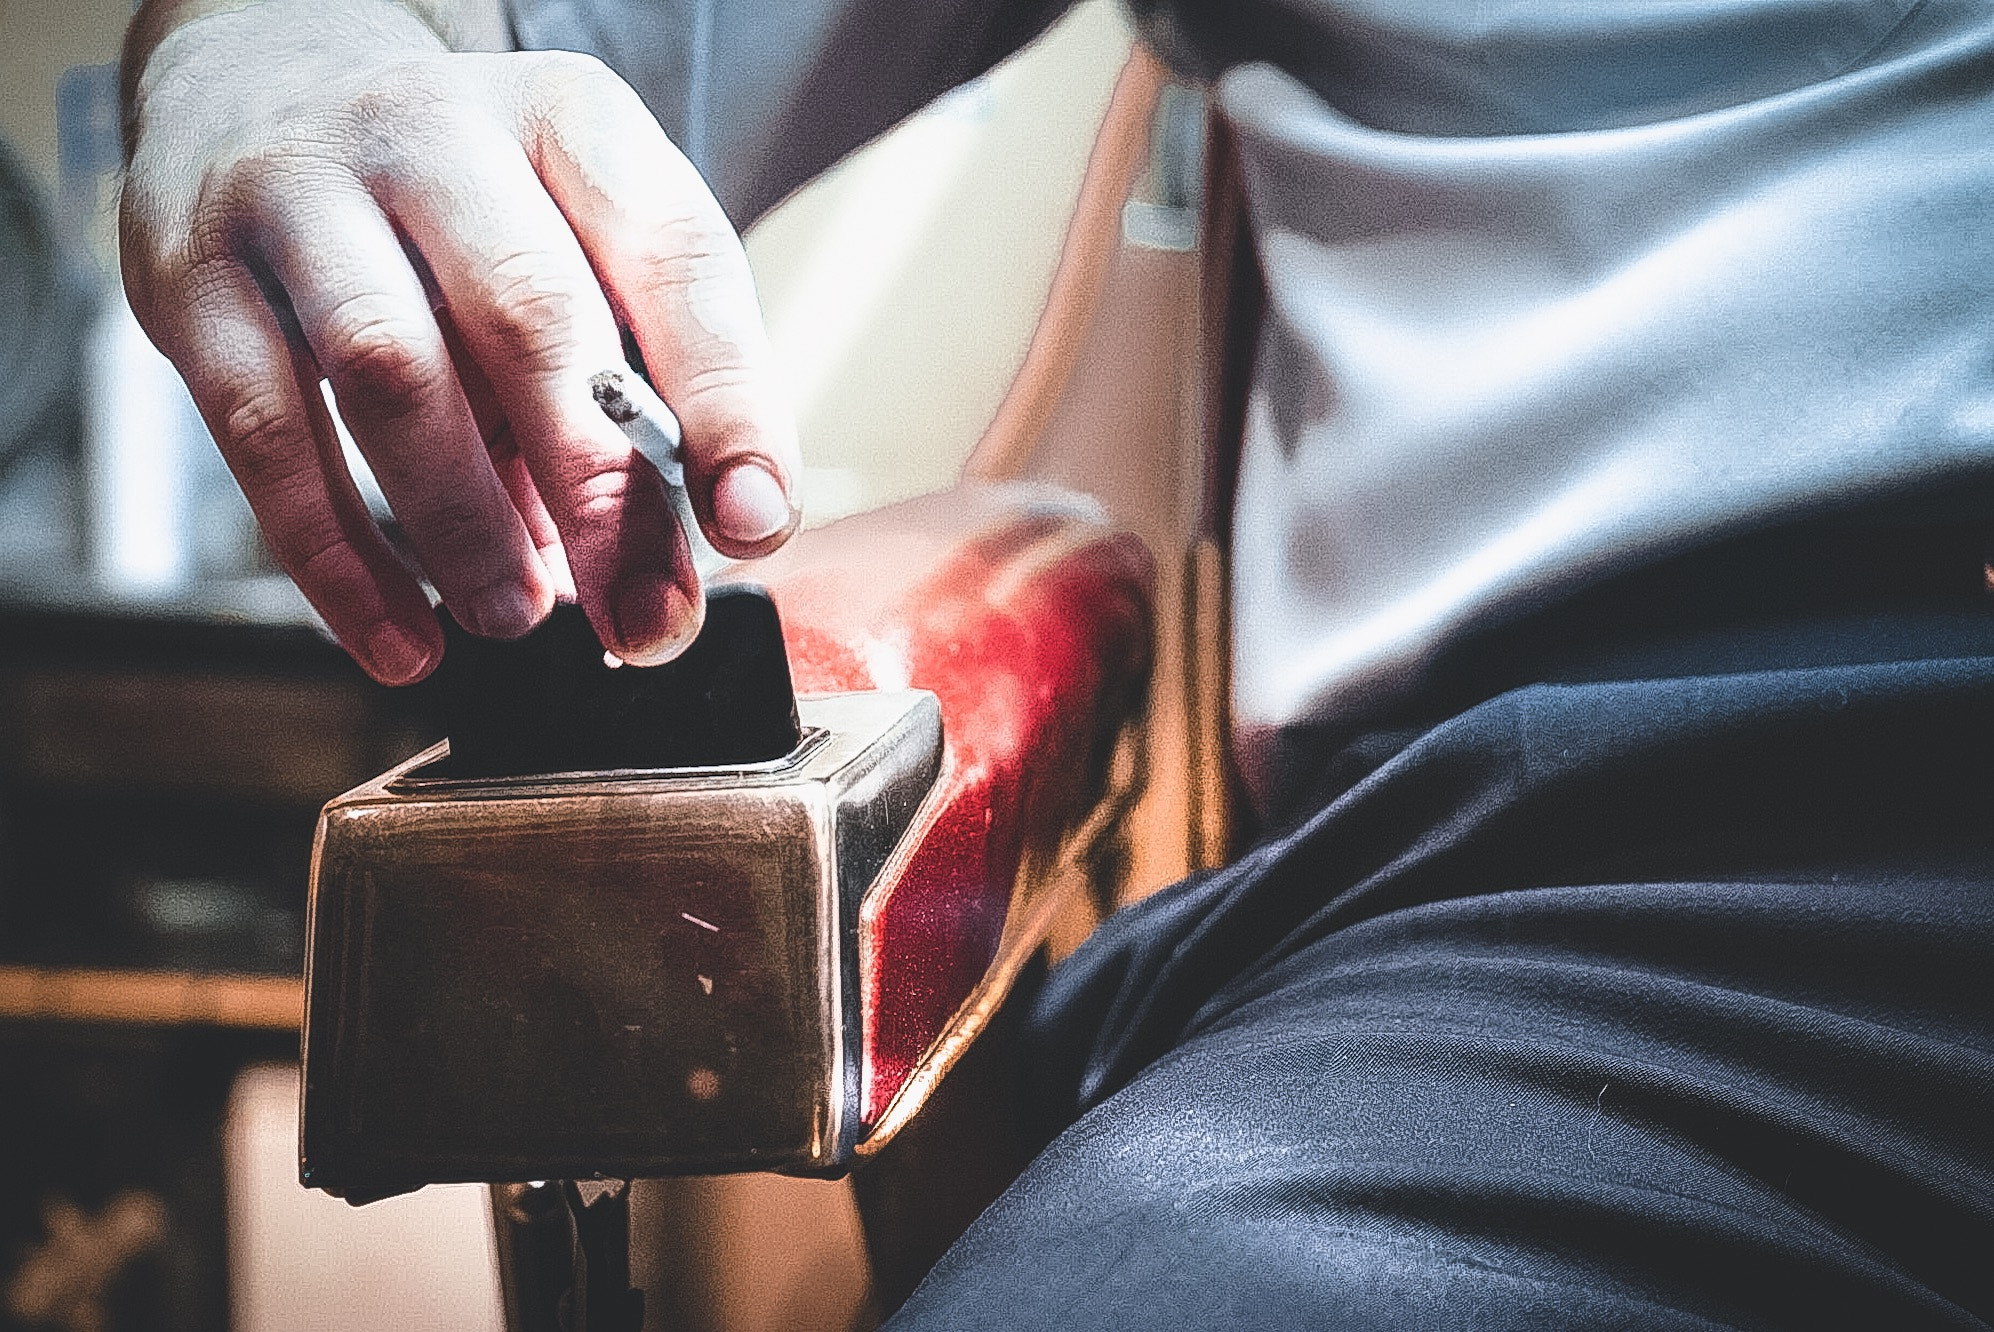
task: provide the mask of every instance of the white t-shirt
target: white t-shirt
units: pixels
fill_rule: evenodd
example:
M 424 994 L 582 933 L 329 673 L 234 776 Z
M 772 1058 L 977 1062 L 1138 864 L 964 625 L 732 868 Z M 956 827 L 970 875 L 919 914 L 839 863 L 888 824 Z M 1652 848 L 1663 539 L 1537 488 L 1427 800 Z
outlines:
M 1630 5 L 1589 0 L 1134 0 L 1147 35 L 1176 61 L 1207 76 L 1237 135 L 1270 299 L 1248 412 L 1233 534 L 1235 723 L 1248 771 L 1281 727 L 1349 722 L 1417 687 L 1424 667 L 1459 638 L 1621 571 L 1736 533 L 1994 473 L 1994 8 L 1962 0 L 1675 0 Z M 984 68 L 1048 21 L 1058 4 L 921 0 L 513 0 L 521 44 L 593 50 L 633 81 L 742 223 L 799 181 L 941 89 Z

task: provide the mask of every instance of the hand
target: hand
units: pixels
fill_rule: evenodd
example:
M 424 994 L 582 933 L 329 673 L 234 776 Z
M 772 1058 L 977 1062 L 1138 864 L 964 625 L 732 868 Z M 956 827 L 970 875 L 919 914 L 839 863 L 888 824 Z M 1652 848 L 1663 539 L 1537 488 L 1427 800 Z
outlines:
M 796 440 L 773 378 L 752 284 L 738 239 L 700 178 L 626 84 L 593 59 L 565 53 L 456 53 L 414 12 L 386 0 L 269 0 L 186 20 L 128 58 L 132 155 L 121 220 L 125 285 L 141 325 L 178 367 L 259 519 L 275 557 L 366 670 L 388 684 L 420 679 L 440 658 L 443 638 L 420 585 L 372 523 L 344 466 L 318 386 L 323 377 L 442 602 L 473 632 L 507 638 L 528 632 L 561 596 L 578 596 L 606 647 L 630 662 L 669 658 L 696 632 L 704 600 L 661 480 L 592 402 L 590 375 L 622 364 L 618 322 L 633 331 L 660 393 L 680 415 L 692 505 L 711 543 L 725 555 L 748 558 L 778 547 L 795 527 Z

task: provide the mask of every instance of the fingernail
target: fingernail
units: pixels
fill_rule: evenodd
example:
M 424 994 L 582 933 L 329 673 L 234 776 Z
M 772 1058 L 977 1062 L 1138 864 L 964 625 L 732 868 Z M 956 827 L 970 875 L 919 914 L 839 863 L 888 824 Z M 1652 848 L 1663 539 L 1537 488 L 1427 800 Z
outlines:
M 505 580 L 486 586 L 471 594 L 466 605 L 465 627 L 484 638 L 516 639 L 530 631 L 540 620 L 540 607 L 536 598 L 517 582 Z
M 373 631 L 366 640 L 365 653 L 372 674 L 381 681 L 392 684 L 410 683 L 424 674 L 431 664 L 431 651 L 426 643 L 393 624 L 384 624 Z
M 785 529 L 792 521 L 793 511 L 782 485 L 768 469 L 755 463 L 739 463 L 722 473 L 714 487 L 712 509 L 719 534 L 735 542 L 750 544 L 762 541 Z
M 677 657 L 697 634 L 702 616 L 700 610 L 678 584 L 651 578 L 633 577 L 617 584 L 607 599 L 607 609 L 616 641 L 608 648 L 630 665 L 655 666 Z
M 562 546 L 556 544 L 541 548 L 540 555 L 554 589 L 557 600 L 574 601 L 578 595 L 571 568 Z

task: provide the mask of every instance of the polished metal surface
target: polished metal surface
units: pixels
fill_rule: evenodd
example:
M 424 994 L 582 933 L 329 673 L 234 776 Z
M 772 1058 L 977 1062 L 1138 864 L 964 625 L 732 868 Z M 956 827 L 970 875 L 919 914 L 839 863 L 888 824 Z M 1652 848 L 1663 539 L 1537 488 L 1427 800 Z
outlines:
M 447 745 L 421 754 L 418 766 L 397 769 L 403 774 L 388 785 L 396 795 L 450 792 L 478 793 L 498 797 L 523 795 L 551 789 L 609 785 L 623 782 L 665 779 L 682 788 L 692 780 L 743 778 L 778 775 L 798 770 L 811 753 L 831 737 L 822 728 L 804 728 L 796 748 L 784 757 L 763 762 L 672 768 L 623 768 L 594 771 L 568 771 L 503 778 L 432 775 L 432 754 L 440 757 L 447 753 Z
M 411 787 L 440 745 L 328 805 L 315 852 L 308 961 L 302 1180 L 357 1200 L 436 1182 L 651 1176 L 746 1169 L 829 1170 L 848 1160 L 859 1132 L 856 922 L 860 903 L 935 780 L 942 754 L 936 700 L 922 691 L 881 691 L 799 699 L 800 720 L 826 737 L 770 771 L 626 773 L 485 781 L 449 789 Z

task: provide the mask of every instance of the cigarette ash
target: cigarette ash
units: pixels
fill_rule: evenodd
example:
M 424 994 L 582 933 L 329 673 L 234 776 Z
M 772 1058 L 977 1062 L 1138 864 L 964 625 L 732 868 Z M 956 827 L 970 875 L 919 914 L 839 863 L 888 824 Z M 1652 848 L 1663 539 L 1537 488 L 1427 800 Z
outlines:
M 619 425 L 629 424 L 640 416 L 639 409 L 624 389 L 621 375 L 617 371 L 607 370 L 594 374 L 589 382 L 592 395 L 597 405 L 611 420 Z

